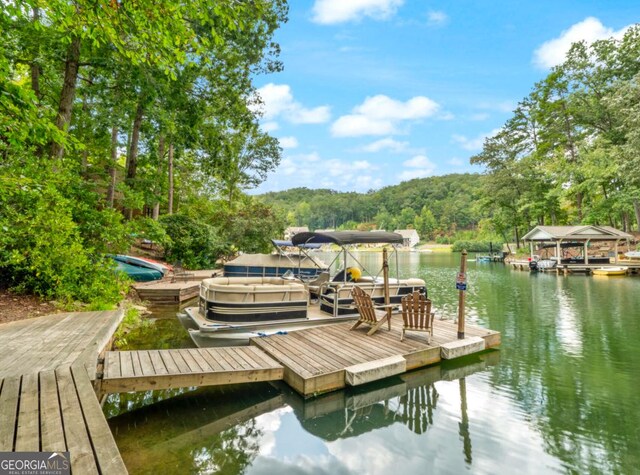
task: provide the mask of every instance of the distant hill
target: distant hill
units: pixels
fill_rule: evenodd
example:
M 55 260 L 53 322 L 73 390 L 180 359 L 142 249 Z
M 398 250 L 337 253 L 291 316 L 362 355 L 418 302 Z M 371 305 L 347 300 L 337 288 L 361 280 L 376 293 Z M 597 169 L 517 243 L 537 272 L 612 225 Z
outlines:
M 382 229 L 415 227 L 417 230 L 423 222 L 415 218 L 430 219 L 424 209 L 428 210 L 434 219 L 437 232 L 448 234 L 460 229 L 467 229 L 475 225 L 482 216 L 482 210 L 478 204 L 484 177 L 479 174 L 450 174 L 412 180 L 366 193 L 342 192 L 326 189 L 295 188 L 283 191 L 267 193 L 259 196 L 263 201 L 285 212 L 290 223 L 296 225 L 306 225 L 313 229 L 335 228 L 374 227 Z

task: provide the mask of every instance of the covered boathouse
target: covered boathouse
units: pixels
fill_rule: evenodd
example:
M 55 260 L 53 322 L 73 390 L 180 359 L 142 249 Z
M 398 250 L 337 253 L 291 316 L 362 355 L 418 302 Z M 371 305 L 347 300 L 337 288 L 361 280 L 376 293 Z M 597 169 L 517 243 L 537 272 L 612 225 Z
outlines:
M 628 245 L 630 241 L 635 240 L 634 236 L 609 226 L 580 225 L 578 226 L 536 226 L 522 238 L 524 242 L 529 242 L 532 260 L 539 249 L 555 248 L 553 259 L 559 264 L 578 264 L 582 265 L 597 264 L 610 264 L 610 257 L 596 256 L 589 256 L 589 247 L 592 242 L 613 242 L 613 256 L 617 265 L 618 261 L 618 248 L 620 243 L 624 242 Z M 580 255 L 572 255 L 564 251 L 568 249 L 576 249 L 581 250 Z

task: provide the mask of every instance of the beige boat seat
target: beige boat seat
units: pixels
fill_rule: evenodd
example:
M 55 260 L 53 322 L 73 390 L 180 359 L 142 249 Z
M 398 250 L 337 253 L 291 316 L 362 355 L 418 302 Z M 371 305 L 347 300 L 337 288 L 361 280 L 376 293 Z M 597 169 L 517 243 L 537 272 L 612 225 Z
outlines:
M 216 277 L 203 280 L 200 289 L 200 296 L 208 301 L 244 303 L 259 302 L 281 302 L 308 301 L 308 291 L 303 283 L 277 277 Z

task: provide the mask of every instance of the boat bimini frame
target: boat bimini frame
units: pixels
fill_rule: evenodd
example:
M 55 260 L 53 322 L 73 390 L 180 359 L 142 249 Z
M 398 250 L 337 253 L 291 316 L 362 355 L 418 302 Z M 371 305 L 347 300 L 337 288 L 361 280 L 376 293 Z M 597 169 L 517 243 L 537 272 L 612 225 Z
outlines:
M 305 232 L 297 234 L 291 239 L 294 246 L 316 244 L 335 244 L 342 248 L 329 265 L 330 269 L 342 256 L 343 262 L 342 269 L 332 280 L 321 285 L 318 294 L 322 310 L 331 313 L 335 316 L 354 312 L 350 292 L 354 282 L 366 285 L 373 299 L 382 303 L 384 296 L 384 283 L 380 278 L 384 264 L 376 274 L 369 271 L 352 252 L 353 248 L 359 244 L 390 244 L 392 249 L 391 257 L 395 262 L 395 282 L 391 283 L 391 291 L 396 293 L 390 298 L 398 303 L 401 297 L 398 258 L 398 245 L 402 244 L 403 240 L 402 236 L 396 233 L 382 232 L 374 232 L 341 231 L 337 232 L 325 232 L 321 233 Z M 352 279 L 348 272 L 350 261 L 358 265 L 366 275 L 365 277 L 360 276 L 356 279 Z M 402 285 L 418 289 L 424 289 L 424 281 L 417 279 L 410 279 Z

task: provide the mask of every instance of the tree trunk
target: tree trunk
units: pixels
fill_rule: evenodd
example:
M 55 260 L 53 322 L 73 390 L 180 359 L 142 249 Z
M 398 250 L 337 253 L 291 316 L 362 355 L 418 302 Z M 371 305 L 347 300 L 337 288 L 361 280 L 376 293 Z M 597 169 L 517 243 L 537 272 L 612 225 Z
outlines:
M 38 100 L 42 98 L 39 84 L 39 80 L 41 73 L 41 68 L 38 63 L 39 49 L 39 42 L 34 43 L 33 59 L 30 66 L 31 72 L 31 82 L 32 88 Z M 34 5 L 33 10 L 33 15 L 32 20 L 34 24 L 39 22 L 40 16 L 40 12 L 38 7 Z
M 579 223 L 577 224 L 582 224 L 583 214 L 582 209 L 582 205 L 583 197 L 582 192 L 578 192 L 577 194 L 576 192 L 576 201 L 578 216 Z
M 634 198 L 633 203 L 636 220 L 636 229 L 639 234 L 640 232 L 640 200 Z
M 516 225 L 514 228 L 515 233 L 516 247 L 518 250 L 520 247 L 520 240 L 518 228 Z
M 110 181 L 107 193 L 107 201 L 109 208 L 113 208 L 114 204 L 116 177 L 117 150 L 118 144 L 118 128 L 115 124 L 112 128 L 111 139 L 111 160 L 109 168 Z
M 88 151 L 85 145 L 84 151 L 83 149 L 82 154 L 81 171 L 82 175 L 86 177 L 87 173 L 88 165 Z M 86 95 L 83 97 L 82 104 L 83 118 L 86 118 L 88 107 L 87 99 Z M 86 144 L 87 132 L 87 127 L 83 125 L 82 130 L 82 139 Z
M 158 177 L 162 176 L 161 175 L 162 167 L 162 163 L 164 158 L 165 150 L 165 138 L 162 134 L 159 136 L 158 153 Z M 156 201 L 153 208 L 152 215 L 152 220 L 158 220 L 159 216 L 160 202 Z
M 66 58 L 64 79 L 59 102 L 58 113 L 55 124 L 59 130 L 64 130 L 68 129 L 71 119 L 72 109 L 76 91 L 76 85 L 79 68 L 80 49 L 81 43 L 80 37 L 74 35 L 68 49 Z M 62 158 L 64 152 L 64 148 L 61 144 L 54 142 L 51 147 L 51 154 L 52 158 Z
M 143 99 L 141 98 L 138 104 L 132 128 L 130 145 L 129 147 L 127 159 L 127 166 L 126 177 L 127 181 L 131 181 L 135 179 L 137 172 L 137 164 L 138 150 L 140 131 L 144 115 L 144 110 Z
M 172 141 L 169 145 L 168 158 L 168 214 L 171 215 L 173 214 L 174 188 L 174 178 L 173 174 L 174 162 L 173 164 L 174 156 L 174 146 Z

